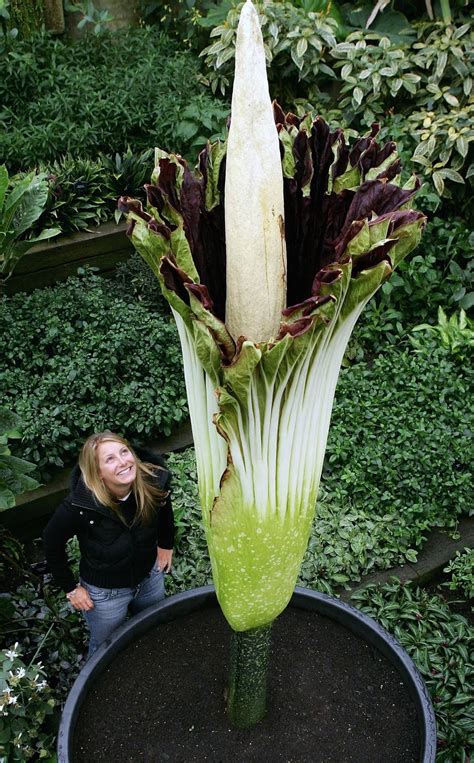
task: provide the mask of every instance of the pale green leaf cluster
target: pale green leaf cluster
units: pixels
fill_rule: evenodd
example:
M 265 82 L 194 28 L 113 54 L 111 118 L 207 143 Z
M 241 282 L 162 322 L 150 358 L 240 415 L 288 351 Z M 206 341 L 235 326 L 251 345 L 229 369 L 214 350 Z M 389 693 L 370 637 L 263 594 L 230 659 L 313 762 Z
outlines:
M 437 192 L 442 195 L 445 189 L 445 180 L 458 183 L 464 184 L 464 178 L 461 172 L 468 156 L 469 146 L 474 140 L 474 103 L 470 103 L 463 106 L 453 107 L 446 113 L 425 110 L 413 112 L 408 119 L 414 134 L 419 141 L 411 160 L 418 165 L 424 173 L 430 174 Z M 474 174 L 474 164 L 471 163 L 464 175 L 467 179 Z
M 332 77 L 336 76 L 333 70 L 324 59 L 325 53 L 336 44 L 335 34 L 337 23 L 334 19 L 322 13 L 312 11 L 306 12 L 303 8 L 288 2 L 265 2 L 264 12 L 258 14 L 262 31 L 267 62 L 275 71 L 281 60 L 289 56 L 297 69 L 299 80 L 316 79 L 319 73 Z M 230 83 L 228 66 L 233 62 L 237 27 L 243 2 L 230 9 L 224 23 L 217 26 L 212 30 L 210 35 L 212 42 L 201 53 L 209 70 L 208 79 L 214 93 L 219 89 L 224 94 Z
M 424 323 L 416 326 L 412 329 L 412 334 L 415 333 L 423 332 L 423 335 L 415 337 L 410 335 L 410 341 L 416 350 L 421 350 L 425 345 L 428 338 L 435 337 L 439 340 L 440 344 L 454 354 L 462 356 L 469 353 L 470 348 L 474 348 L 474 320 L 468 317 L 462 308 L 459 313 L 453 313 L 449 318 L 440 306 L 438 309 L 438 321 L 436 325 Z
M 19 429 L 21 425 L 21 421 L 19 417 L 4 407 L 0 407 L 0 511 L 13 507 L 16 501 L 16 497 L 26 491 L 35 489 L 40 483 L 30 475 L 37 467 L 32 463 L 20 458 L 12 456 L 8 444 L 8 439 L 20 439 Z
M 8 278 L 19 260 L 39 241 L 48 239 L 60 233 L 60 229 L 44 229 L 37 237 L 26 239 L 22 238 L 38 219 L 45 208 L 48 196 L 48 187 L 45 175 L 35 173 L 34 171 L 23 176 L 19 175 L 10 178 L 5 165 L 0 165 L 0 276 Z

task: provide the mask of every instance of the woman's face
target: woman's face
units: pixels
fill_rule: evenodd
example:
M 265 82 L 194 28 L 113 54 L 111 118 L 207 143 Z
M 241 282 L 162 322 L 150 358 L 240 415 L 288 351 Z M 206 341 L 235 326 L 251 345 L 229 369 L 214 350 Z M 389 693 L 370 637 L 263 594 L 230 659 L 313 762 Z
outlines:
M 106 486 L 112 494 L 121 497 L 125 496 L 130 490 L 135 479 L 136 475 L 136 460 L 128 447 L 122 443 L 114 441 L 106 441 L 100 443 L 97 447 L 97 455 L 99 471 L 100 476 Z

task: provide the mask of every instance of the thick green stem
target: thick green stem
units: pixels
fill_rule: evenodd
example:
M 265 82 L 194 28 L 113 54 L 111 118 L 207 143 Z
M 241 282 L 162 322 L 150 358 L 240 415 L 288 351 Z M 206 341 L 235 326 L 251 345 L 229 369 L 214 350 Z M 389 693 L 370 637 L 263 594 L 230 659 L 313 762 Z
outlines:
M 451 13 L 450 0 L 440 0 L 441 11 L 444 23 L 448 25 L 451 24 L 452 18 Z
M 246 728 L 254 725 L 262 719 L 266 711 L 267 673 L 271 648 L 271 624 L 242 632 L 233 631 L 231 638 L 230 670 L 228 696 L 228 714 L 233 725 L 240 728 Z

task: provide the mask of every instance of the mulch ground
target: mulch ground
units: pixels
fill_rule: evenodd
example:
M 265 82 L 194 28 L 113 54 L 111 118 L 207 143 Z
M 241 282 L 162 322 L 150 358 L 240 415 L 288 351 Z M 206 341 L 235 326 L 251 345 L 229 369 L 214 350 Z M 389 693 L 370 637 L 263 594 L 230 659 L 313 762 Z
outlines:
M 228 662 L 229 629 L 218 609 L 204 610 L 153 629 L 122 651 L 97 681 L 81 710 L 76 729 L 73 763 L 136 763 L 191 763 L 205 761 L 232 763 L 350 763 L 416 763 L 419 759 L 419 742 L 416 712 L 399 675 L 378 652 L 329 619 L 291 607 L 274 624 L 272 665 L 269 679 L 268 710 L 266 717 L 257 727 L 244 731 L 231 728 L 225 712 L 224 691 Z

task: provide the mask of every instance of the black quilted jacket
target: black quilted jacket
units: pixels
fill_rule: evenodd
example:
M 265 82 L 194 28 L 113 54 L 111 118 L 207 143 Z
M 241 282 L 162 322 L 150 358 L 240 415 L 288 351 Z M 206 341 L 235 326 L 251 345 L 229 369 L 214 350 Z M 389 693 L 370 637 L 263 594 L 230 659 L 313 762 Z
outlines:
M 77 536 L 81 552 L 80 569 L 80 578 L 95 586 L 106 588 L 134 587 L 146 577 L 156 560 L 157 546 L 168 549 L 173 547 L 174 535 L 173 512 L 169 495 L 163 505 L 156 508 L 154 519 L 150 525 L 133 524 L 136 506 L 133 494 L 124 502 L 120 504 L 122 518 L 110 508 L 98 503 L 83 481 L 80 469 L 76 465 L 71 476 L 71 492 L 56 510 L 43 533 L 44 550 L 50 571 L 56 584 L 67 593 L 75 588 L 76 581 L 67 560 L 66 543 L 72 536 Z M 166 468 L 161 468 L 156 471 L 156 485 L 169 491 L 170 474 Z M 164 467 L 164 461 L 155 455 L 139 452 L 141 458 L 156 465 Z

